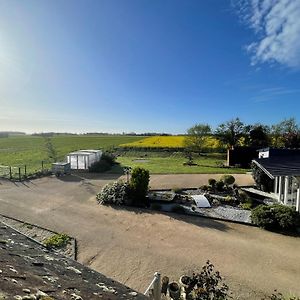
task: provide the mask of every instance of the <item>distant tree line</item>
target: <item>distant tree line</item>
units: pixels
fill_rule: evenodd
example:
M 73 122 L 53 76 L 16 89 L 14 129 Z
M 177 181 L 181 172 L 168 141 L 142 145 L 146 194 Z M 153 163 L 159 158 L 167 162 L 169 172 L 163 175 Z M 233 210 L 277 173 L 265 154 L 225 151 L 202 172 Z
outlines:
M 76 135 L 78 136 L 83 135 L 110 136 L 121 136 L 119 135 L 128 136 L 170 136 L 173 134 L 165 133 L 150 132 L 140 133 L 131 132 L 127 133 L 125 132 L 121 133 L 117 133 L 97 132 L 78 133 L 74 133 L 64 132 L 65 133 L 57 132 L 40 132 L 38 133 L 34 133 L 30 135 L 34 136 L 49 137 L 63 135 L 70 135 L 72 136 Z
M 38 133 L 34 133 L 30 135 L 33 136 L 48 137 L 63 135 L 69 135 L 73 136 L 78 134 L 74 133 L 70 133 L 64 132 L 65 133 L 51 132 L 42 132 Z
M 12 135 L 25 135 L 25 133 L 24 132 L 14 131 L 0 131 L 0 138 L 6 138 Z
M 203 150 L 205 143 L 206 136 L 213 136 L 219 140 L 222 144 L 228 148 L 233 148 L 238 146 L 261 147 L 267 147 L 269 146 L 279 148 L 300 148 L 300 127 L 295 118 L 284 119 L 284 120 L 276 124 L 270 126 L 259 123 L 251 124 L 245 124 L 238 118 L 236 118 L 220 124 L 214 131 L 209 124 L 196 124 L 187 130 L 187 135 L 185 139 L 185 147 L 191 151 L 201 152 Z

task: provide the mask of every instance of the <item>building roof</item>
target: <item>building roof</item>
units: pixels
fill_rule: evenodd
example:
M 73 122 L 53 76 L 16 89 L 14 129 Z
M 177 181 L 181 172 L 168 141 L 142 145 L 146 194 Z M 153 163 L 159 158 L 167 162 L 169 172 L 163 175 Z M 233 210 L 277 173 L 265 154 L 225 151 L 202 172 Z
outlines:
M 273 156 L 268 158 L 254 159 L 253 162 L 265 172 L 269 177 L 273 179 L 276 176 L 300 176 L 300 155 L 295 155 L 287 156 L 283 155 L 285 156 Z
M 148 299 L 148 298 L 117 282 L 69 258 L 63 256 L 53 251 L 47 250 L 46 248 L 6 225 L 0 222 L 0 298 L 9 299 L 26 299 L 22 297 L 27 295 L 27 299 L 35 299 L 46 293 L 49 297 L 46 299 L 88 299 L 92 300 L 97 299 Z M 28 298 L 31 294 L 32 298 Z
M 281 148 L 275 148 L 265 147 L 267 148 L 263 148 L 256 150 L 259 152 L 269 152 L 270 156 L 299 156 L 300 154 L 300 149 Z
M 88 156 L 94 154 L 100 153 L 103 151 L 99 150 L 77 150 L 79 151 L 75 151 L 68 154 L 68 156 L 71 155 L 79 155 Z

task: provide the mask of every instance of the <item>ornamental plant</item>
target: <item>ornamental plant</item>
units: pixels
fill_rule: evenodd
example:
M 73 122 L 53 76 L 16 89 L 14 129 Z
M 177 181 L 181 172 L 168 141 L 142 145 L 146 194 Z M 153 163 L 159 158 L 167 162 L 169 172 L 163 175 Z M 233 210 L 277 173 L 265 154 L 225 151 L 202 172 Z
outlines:
M 235 180 L 234 176 L 230 175 L 223 175 L 221 179 L 224 183 L 227 188 L 228 186 L 233 184 L 235 181 Z
M 149 171 L 143 168 L 137 167 L 132 170 L 129 184 L 130 192 L 130 198 L 132 198 L 134 206 L 135 205 L 144 205 L 146 202 L 146 197 L 148 190 L 149 182 L 150 178 Z
M 99 203 L 102 204 L 108 204 L 121 205 L 125 204 L 125 203 L 128 198 L 129 191 L 129 187 L 128 183 L 121 181 L 116 181 L 116 182 L 105 185 L 100 192 L 101 193 L 98 193 L 96 197 Z
M 260 205 L 253 209 L 251 217 L 253 223 L 263 228 L 270 230 L 292 230 L 299 226 L 299 214 L 291 207 L 286 206 L 284 205 L 276 204 L 274 205 Z
M 219 272 L 214 270 L 214 265 L 207 261 L 205 265 L 202 267 L 202 271 L 199 273 L 195 273 L 190 277 L 186 277 L 186 286 L 185 290 L 187 295 L 188 295 L 189 299 L 198 300 L 202 299 L 208 300 L 217 299 L 222 300 L 229 299 L 228 291 L 229 289 L 227 285 L 223 283 L 223 279 Z

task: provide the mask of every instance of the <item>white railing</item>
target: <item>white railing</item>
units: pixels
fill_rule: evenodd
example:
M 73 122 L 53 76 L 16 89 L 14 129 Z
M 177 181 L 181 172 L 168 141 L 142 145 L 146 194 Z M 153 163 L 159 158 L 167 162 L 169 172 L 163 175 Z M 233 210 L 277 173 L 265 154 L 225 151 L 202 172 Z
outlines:
M 154 300 L 161 300 L 161 277 L 160 273 L 156 272 L 152 281 L 144 293 L 144 295 L 149 295 L 150 298 Z

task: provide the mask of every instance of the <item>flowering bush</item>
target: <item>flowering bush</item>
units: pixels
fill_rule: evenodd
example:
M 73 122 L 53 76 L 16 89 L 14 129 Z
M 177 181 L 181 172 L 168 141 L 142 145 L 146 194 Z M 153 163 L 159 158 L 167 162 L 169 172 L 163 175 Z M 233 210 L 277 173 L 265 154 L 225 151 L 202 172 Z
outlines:
M 102 189 L 97 195 L 97 199 L 100 204 L 110 204 L 121 205 L 125 204 L 125 203 L 128 198 L 128 194 L 129 188 L 128 183 L 121 181 L 116 181 L 116 182 L 105 185 Z

